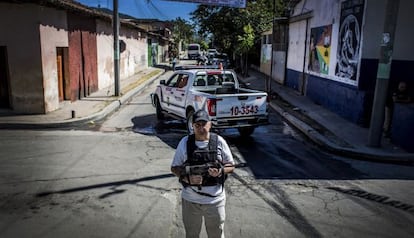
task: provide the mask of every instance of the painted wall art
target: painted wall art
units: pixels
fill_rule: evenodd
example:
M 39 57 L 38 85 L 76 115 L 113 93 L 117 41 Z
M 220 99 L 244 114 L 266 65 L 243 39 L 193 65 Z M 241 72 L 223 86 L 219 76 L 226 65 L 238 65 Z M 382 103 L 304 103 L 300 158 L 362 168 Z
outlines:
M 340 25 L 338 39 L 337 62 L 335 70 L 335 75 L 339 77 L 353 80 L 357 80 L 359 62 L 360 60 L 361 38 L 363 15 L 364 9 L 364 0 L 348 0 L 341 3 Z

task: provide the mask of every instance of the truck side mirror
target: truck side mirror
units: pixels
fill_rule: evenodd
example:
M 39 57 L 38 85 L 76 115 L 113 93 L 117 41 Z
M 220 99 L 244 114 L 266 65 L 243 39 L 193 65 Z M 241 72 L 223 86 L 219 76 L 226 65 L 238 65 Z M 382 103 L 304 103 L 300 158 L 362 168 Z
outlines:
M 160 85 L 165 85 L 165 80 L 160 80 Z

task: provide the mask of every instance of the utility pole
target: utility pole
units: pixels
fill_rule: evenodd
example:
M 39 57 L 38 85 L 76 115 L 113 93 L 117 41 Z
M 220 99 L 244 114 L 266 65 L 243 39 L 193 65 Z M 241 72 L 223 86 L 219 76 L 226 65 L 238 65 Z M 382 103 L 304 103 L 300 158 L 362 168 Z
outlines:
M 276 1 L 273 2 L 272 21 L 272 35 L 271 33 L 272 38 L 270 39 L 271 43 L 271 50 L 270 69 L 270 76 L 266 86 L 267 92 L 269 98 L 271 95 L 271 86 L 273 78 L 273 63 L 274 57 L 273 57 L 275 45 L 274 38 L 275 40 L 275 23 Z
M 384 120 L 385 106 L 391 68 L 393 49 L 394 39 L 399 7 L 399 0 L 387 0 L 386 13 L 384 24 L 384 29 L 382 37 L 377 75 L 374 99 L 369 131 L 368 146 L 375 147 L 380 147 L 381 143 L 382 131 Z
M 118 5 L 118 0 L 113 0 L 113 27 L 114 47 L 114 86 L 115 96 L 120 96 L 120 88 L 119 69 L 119 62 L 120 58 L 119 45 L 119 26 Z
M 272 32 L 271 36 L 272 36 L 270 40 L 271 44 L 271 49 L 270 68 L 270 76 L 265 78 L 265 89 L 268 94 L 268 97 L 272 96 L 271 95 L 271 86 L 273 78 L 273 62 L 274 58 L 273 55 L 275 44 L 274 40 L 275 38 L 275 24 L 276 6 L 276 1 L 277 0 L 273 1 L 272 21 Z

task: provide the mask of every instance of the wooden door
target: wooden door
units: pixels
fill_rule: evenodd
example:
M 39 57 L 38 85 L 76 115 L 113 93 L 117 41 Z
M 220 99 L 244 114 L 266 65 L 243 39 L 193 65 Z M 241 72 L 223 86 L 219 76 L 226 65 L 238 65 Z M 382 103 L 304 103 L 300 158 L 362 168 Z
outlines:
M 10 106 L 10 98 L 9 91 L 10 93 L 9 82 L 9 75 L 7 57 L 7 51 L 5 46 L 0 46 L 0 107 L 3 108 L 9 108 Z
M 68 100 L 70 100 L 70 89 L 68 60 L 68 47 L 58 47 L 56 48 L 57 56 L 56 60 L 57 64 L 58 88 L 59 97 L 59 101 Z
M 64 75 L 63 64 L 63 49 L 61 48 L 57 48 L 57 69 L 58 83 L 58 87 L 59 101 L 63 101 L 64 99 L 64 78 L 63 73 Z

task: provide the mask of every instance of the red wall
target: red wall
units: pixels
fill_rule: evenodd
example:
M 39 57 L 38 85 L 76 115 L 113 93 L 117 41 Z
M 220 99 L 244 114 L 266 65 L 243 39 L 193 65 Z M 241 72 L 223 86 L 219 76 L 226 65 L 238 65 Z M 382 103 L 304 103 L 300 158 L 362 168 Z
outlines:
M 74 101 L 90 95 L 92 93 L 98 90 L 97 61 L 96 29 L 95 20 L 81 16 L 68 13 L 69 48 L 69 58 L 70 90 L 71 92 L 70 97 L 71 101 Z

